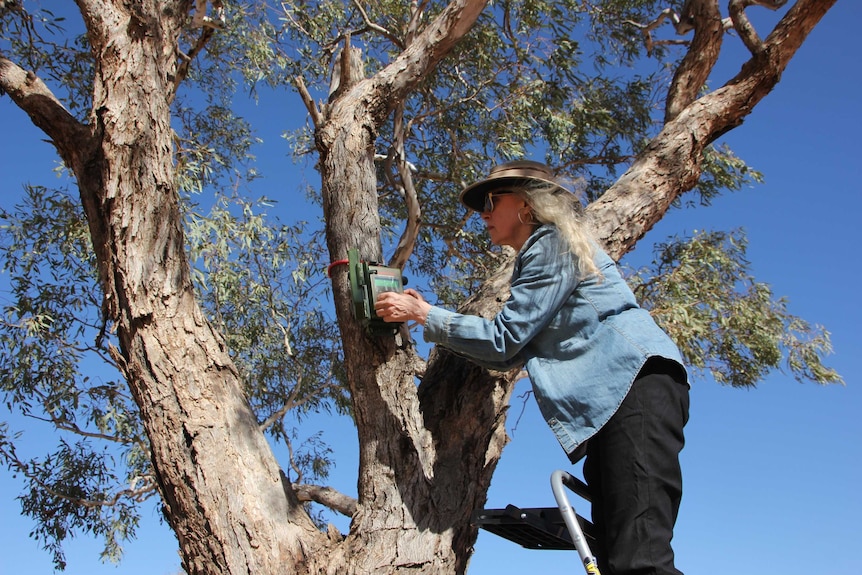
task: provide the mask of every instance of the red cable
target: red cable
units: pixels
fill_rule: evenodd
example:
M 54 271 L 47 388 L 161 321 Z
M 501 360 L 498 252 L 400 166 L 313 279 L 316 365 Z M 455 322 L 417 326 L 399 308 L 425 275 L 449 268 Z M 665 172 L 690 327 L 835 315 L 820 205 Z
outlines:
M 328 265 L 326 271 L 327 277 L 331 278 L 331 269 L 336 266 L 349 264 L 349 260 L 347 259 L 343 259 L 332 262 Z

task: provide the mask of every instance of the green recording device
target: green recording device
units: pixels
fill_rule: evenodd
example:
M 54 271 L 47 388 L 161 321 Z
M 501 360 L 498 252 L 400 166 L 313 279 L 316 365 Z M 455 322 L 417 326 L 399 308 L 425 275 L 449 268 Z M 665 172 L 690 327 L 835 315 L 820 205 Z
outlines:
M 349 249 L 348 254 L 348 275 L 350 283 L 355 318 L 373 335 L 383 335 L 396 333 L 399 323 L 387 323 L 377 315 L 374 309 L 374 305 L 379 295 L 386 292 L 394 292 L 403 293 L 403 287 L 406 283 L 399 269 L 361 261 L 357 249 Z

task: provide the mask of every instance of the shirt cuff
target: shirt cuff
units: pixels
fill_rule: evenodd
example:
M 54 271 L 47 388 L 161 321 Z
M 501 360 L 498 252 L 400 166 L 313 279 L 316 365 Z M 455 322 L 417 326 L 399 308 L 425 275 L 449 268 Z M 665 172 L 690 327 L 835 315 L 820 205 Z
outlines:
M 433 343 L 445 344 L 448 339 L 448 327 L 452 313 L 436 306 L 432 306 L 427 314 L 423 330 L 423 337 L 426 342 Z

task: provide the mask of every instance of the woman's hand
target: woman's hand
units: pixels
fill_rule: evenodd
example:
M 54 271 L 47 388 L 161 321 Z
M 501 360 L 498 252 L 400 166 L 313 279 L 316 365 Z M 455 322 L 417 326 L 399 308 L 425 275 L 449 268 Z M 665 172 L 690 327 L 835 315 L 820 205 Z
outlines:
M 409 288 L 402 293 L 392 292 L 382 293 L 375 303 L 375 313 L 386 322 L 394 322 L 416 321 L 424 325 L 428 312 L 431 307 L 417 291 Z

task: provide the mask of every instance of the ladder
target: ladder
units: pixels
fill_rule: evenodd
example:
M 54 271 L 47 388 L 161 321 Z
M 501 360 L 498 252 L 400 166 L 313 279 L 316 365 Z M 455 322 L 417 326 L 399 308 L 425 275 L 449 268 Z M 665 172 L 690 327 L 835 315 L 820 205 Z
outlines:
M 577 550 L 587 575 L 600 575 L 596 561 L 590 549 L 590 541 L 595 542 L 595 530 L 590 522 L 577 514 L 570 503 L 564 487 L 590 502 L 589 489 L 584 482 L 565 471 L 557 470 L 551 474 L 551 487 L 558 507 L 542 508 L 520 508 L 510 504 L 504 509 L 483 509 L 473 513 L 473 524 L 492 533 L 519 544 L 528 549 Z

